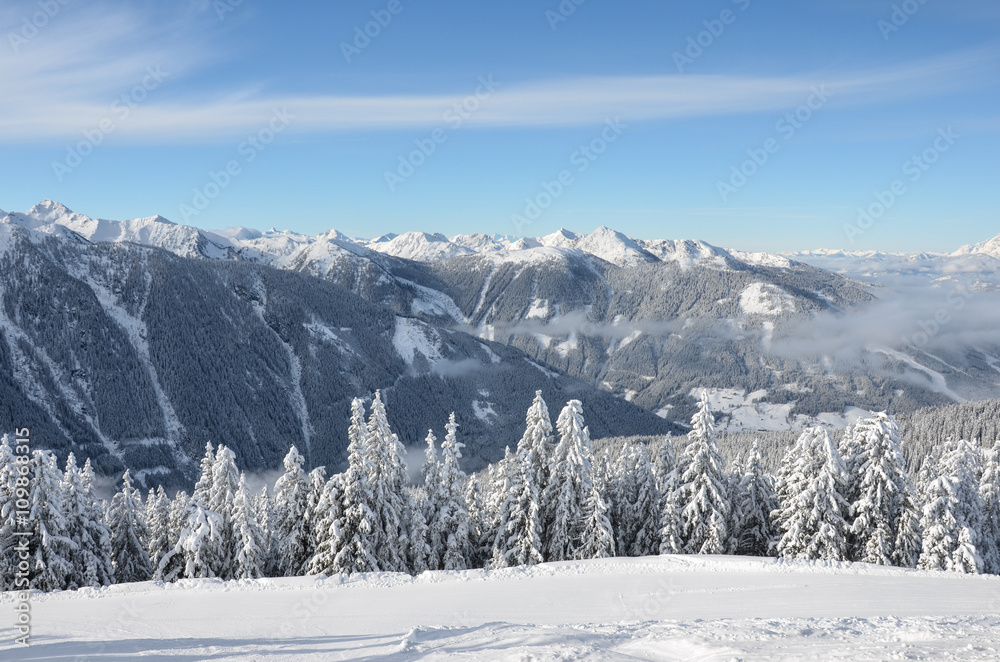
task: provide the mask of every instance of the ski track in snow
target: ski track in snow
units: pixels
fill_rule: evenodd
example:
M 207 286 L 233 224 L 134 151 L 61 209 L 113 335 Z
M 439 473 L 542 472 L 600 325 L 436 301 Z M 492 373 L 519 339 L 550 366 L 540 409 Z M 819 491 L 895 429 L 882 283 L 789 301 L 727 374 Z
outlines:
M 0 659 L 32 661 L 60 659 L 265 660 L 729 660 L 997 660 L 1000 656 L 1000 578 L 927 572 L 847 563 L 798 562 L 734 557 L 669 556 L 556 563 L 494 571 L 428 572 L 414 578 L 396 573 L 235 581 L 184 580 L 175 584 L 141 583 L 32 596 L 32 647 L 13 649 L 7 639 L 0 649 Z M 0 600 L 6 609 L 14 602 L 14 593 L 5 593 Z

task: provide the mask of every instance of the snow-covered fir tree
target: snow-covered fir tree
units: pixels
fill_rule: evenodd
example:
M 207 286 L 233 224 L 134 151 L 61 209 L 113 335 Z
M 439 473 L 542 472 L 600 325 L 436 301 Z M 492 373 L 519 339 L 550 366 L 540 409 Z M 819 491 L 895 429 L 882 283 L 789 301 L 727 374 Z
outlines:
M 445 529 L 444 521 L 445 513 L 443 506 L 446 499 L 445 492 L 441 477 L 441 465 L 436 444 L 437 440 L 432 430 L 428 430 L 426 440 L 425 463 L 422 471 L 424 482 L 425 497 L 422 506 L 422 512 L 427 528 L 426 534 L 427 552 L 425 563 L 429 569 L 437 570 L 442 567 L 445 542 L 443 537 Z
M 188 504 L 183 527 L 174 548 L 161 561 L 161 567 L 169 568 L 170 572 L 159 573 L 165 581 L 173 581 L 180 578 L 215 578 L 214 568 L 218 566 L 218 557 L 221 546 L 221 516 L 204 507 L 199 501 L 192 499 Z M 177 564 L 171 563 L 175 559 L 179 560 Z
M 206 442 L 205 451 L 200 463 L 200 474 L 192 493 L 191 498 L 198 501 L 206 506 L 211 502 L 212 482 L 214 478 L 215 452 L 211 442 Z
M 919 532 L 915 525 L 918 520 L 914 491 L 905 469 L 905 462 L 899 447 L 898 425 L 892 417 L 883 412 L 856 423 L 853 433 L 860 451 L 857 463 L 857 483 L 856 496 L 851 509 L 853 520 L 851 530 L 853 541 L 852 556 L 854 560 L 877 564 L 913 567 L 916 552 L 920 549 Z
M 529 469 L 527 477 L 532 483 L 536 492 L 540 495 L 544 492 L 549 476 L 551 458 L 554 448 L 553 428 L 549 411 L 546 403 L 542 396 L 542 390 L 537 390 L 535 394 L 533 401 L 526 414 L 525 421 L 525 430 L 517 446 L 516 455 L 520 458 L 527 458 Z
M 147 528 L 146 548 L 152 569 L 156 569 L 163 557 L 173 546 L 170 528 L 170 507 L 169 500 L 161 485 L 155 491 L 150 489 L 146 502 L 144 516 Z
M 154 570 L 150 562 L 145 545 L 148 534 L 143 518 L 140 492 L 132 487 L 130 474 L 127 470 L 124 474 L 122 488 L 113 496 L 108 512 L 108 520 L 111 526 L 111 557 L 116 583 L 146 581 L 152 578 Z
M 612 524 L 616 537 L 616 546 L 620 556 L 645 556 L 659 553 L 660 541 L 661 498 L 646 444 L 631 444 L 621 448 L 610 464 L 607 488 L 605 492 L 608 496 Z
M 271 561 L 272 573 L 282 576 L 292 576 L 298 573 L 308 561 L 310 557 L 306 519 L 310 486 L 308 478 L 303 469 L 304 459 L 293 444 L 283 461 L 284 472 L 275 482 L 271 524 L 274 541 Z M 215 535 L 222 535 L 219 530 Z
M 835 444 L 826 429 L 814 427 L 804 431 L 786 455 L 776 485 L 779 507 L 773 514 L 780 537 L 776 545 L 776 553 L 783 558 L 835 561 L 846 560 L 849 551 L 847 538 L 848 524 L 845 517 L 850 507 L 843 495 L 846 468 Z
M 22 530 L 17 523 L 16 493 L 18 473 L 15 463 L 14 449 L 10 446 L 14 439 L 5 433 L 0 441 L 0 591 L 13 589 L 16 570 L 17 553 L 13 549 L 20 542 L 20 538 L 14 534 Z
M 333 572 L 333 561 L 341 545 L 340 522 L 344 514 L 344 481 L 347 474 L 336 474 L 325 483 L 320 500 L 316 507 L 316 520 L 311 528 L 314 552 L 310 560 L 307 574 L 329 574 Z
M 945 570 L 974 574 L 983 571 L 983 561 L 977 548 L 983 524 L 984 503 L 979 492 L 979 481 L 977 476 L 979 468 L 978 452 L 969 442 L 960 441 L 949 446 L 939 466 L 943 473 L 929 485 L 921 520 L 923 532 L 922 551 L 919 558 L 919 568 Z
M 373 549 L 379 569 L 385 571 L 408 572 L 406 554 L 407 546 L 405 524 L 408 518 L 405 488 L 407 481 L 405 462 L 405 449 L 389 425 L 386 410 L 380 391 L 376 391 L 369 410 L 366 447 L 370 457 L 370 479 L 374 497 L 370 505 L 375 515 L 374 532 L 376 538 Z
M 115 579 L 111 559 L 111 532 L 104 521 L 104 514 L 93 490 L 93 472 L 88 458 L 82 470 L 77 466 L 74 454 L 70 453 L 67 459 L 63 480 L 63 503 L 68 529 L 68 535 L 74 545 L 72 560 L 74 572 L 69 588 L 85 586 L 103 586 L 111 584 Z
M 579 400 L 571 400 L 564 407 L 557 420 L 558 442 L 554 451 L 550 477 L 542 498 L 542 508 L 545 520 L 545 530 L 543 542 L 545 560 L 551 561 L 592 558 L 591 554 L 609 555 L 614 553 L 614 536 L 607 514 L 607 506 L 596 487 L 589 432 L 584 423 L 582 405 Z
M 215 454 L 214 462 L 211 468 L 211 480 L 207 481 L 208 501 L 203 504 L 206 509 L 219 515 L 220 524 L 219 537 L 220 548 L 216 555 L 216 566 L 213 570 L 215 576 L 222 579 L 230 579 L 234 578 L 236 556 L 240 543 L 236 535 L 234 522 L 235 498 L 239 489 L 240 474 L 237 468 L 235 453 L 225 445 L 220 445 Z
M 493 548 L 492 567 L 497 568 L 536 564 L 542 562 L 539 507 L 539 496 L 532 477 L 534 470 L 531 446 L 526 444 L 515 458 L 511 457 L 510 448 L 506 449 L 506 463 L 509 469 L 505 474 L 504 492 L 507 496 L 501 506 L 497 536 Z
M 983 518 L 981 534 L 980 555 L 982 559 L 984 572 L 995 574 L 1000 574 L 1000 441 L 997 441 L 993 447 L 985 452 L 982 476 L 980 483 L 980 494 L 983 504 Z
M 376 571 L 380 569 L 376 555 L 376 534 L 377 518 L 374 507 L 375 494 L 372 485 L 372 477 L 376 474 L 370 466 L 371 461 L 368 449 L 368 435 L 365 421 L 363 402 L 356 398 L 351 405 L 351 423 L 349 428 L 348 467 L 344 477 L 343 513 L 331 528 L 327 540 L 320 552 L 323 556 L 313 564 L 313 570 L 318 573 L 352 573 Z
M 740 514 L 738 525 L 739 536 L 736 552 L 741 555 L 758 556 L 767 556 L 771 553 L 770 546 L 776 534 L 772 513 L 779 508 L 772 478 L 766 474 L 762 466 L 758 443 L 755 440 L 741 470 L 741 489 L 739 493 L 741 501 L 736 508 Z
M 263 547 L 264 535 L 258 523 L 253 499 L 247 490 L 245 475 L 241 473 L 232 502 L 231 525 L 236 544 L 232 561 L 231 576 L 236 579 L 254 579 L 262 577 L 266 560 Z
M 440 467 L 441 501 L 439 507 L 443 513 L 441 520 L 444 527 L 440 534 L 444 545 L 442 557 L 442 570 L 462 570 L 469 567 L 469 518 L 468 509 L 465 499 L 465 488 L 466 476 L 460 467 L 461 449 L 465 446 L 457 438 L 458 425 L 453 411 L 446 426 L 446 435 L 442 445 L 442 459 Z
M 707 392 L 703 390 L 699 403 L 698 410 L 692 419 L 692 429 L 688 436 L 689 442 L 684 454 L 685 466 L 678 489 L 678 503 L 681 507 L 680 514 L 681 535 L 686 553 L 703 554 L 720 554 L 726 552 L 729 538 L 728 525 L 731 507 L 724 459 L 719 452 L 714 432 L 714 418 L 710 410 Z
M 62 475 L 58 468 L 55 454 L 45 450 L 37 450 L 32 452 L 32 480 L 28 521 L 33 525 L 31 572 L 31 587 L 44 591 L 69 588 L 74 574 L 73 560 L 77 545 L 71 540 L 63 500 Z
M 680 475 L 672 437 L 668 435 L 658 447 L 654 469 L 657 481 L 657 487 L 660 494 L 660 520 L 659 524 L 660 554 L 678 554 L 683 552 L 683 542 L 681 538 L 681 528 L 680 511 L 677 501 Z

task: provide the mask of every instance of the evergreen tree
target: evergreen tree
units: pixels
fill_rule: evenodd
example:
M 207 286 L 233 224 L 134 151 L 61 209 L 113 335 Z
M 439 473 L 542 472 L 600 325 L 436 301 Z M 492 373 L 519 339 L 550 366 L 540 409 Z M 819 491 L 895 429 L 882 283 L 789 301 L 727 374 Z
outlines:
M 661 517 L 660 495 L 647 448 L 644 444 L 629 444 L 617 454 L 611 471 L 606 492 L 611 510 L 612 527 L 616 535 L 616 548 L 621 556 L 644 556 L 659 553 Z
M 772 512 L 778 509 L 778 503 L 772 479 L 765 472 L 762 466 L 758 443 L 754 441 L 742 471 L 742 488 L 739 493 L 742 500 L 738 506 L 738 510 L 741 514 L 738 528 L 740 532 L 737 553 L 741 555 L 758 556 L 769 556 L 771 543 L 776 535 Z
M 74 455 L 68 455 L 62 486 L 64 510 L 67 519 L 68 535 L 74 545 L 74 553 L 71 560 L 74 570 L 73 576 L 68 588 L 109 585 L 115 580 L 111 560 L 111 533 L 104 521 L 104 514 L 93 490 L 93 473 L 89 459 L 81 471 L 77 466 Z
M 147 527 L 147 535 L 146 548 L 152 569 L 158 568 L 163 557 L 173 546 L 173 541 L 171 537 L 169 501 L 161 485 L 155 492 L 151 488 L 146 502 L 145 519 Z
M 407 517 L 404 525 L 407 532 L 407 563 L 411 574 L 417 575 L 429 569 L 428 560 L 430 553 L 430 547 L 428 541 L 428 526 L 423 513 L 425 496 L 417 486 L 407 486 L 405 495 Z
M 916 520 L 916 504 L 912 486 L 905 471 L 905 462 L 899 447 L 898 426 L 893 418 L 882 412 L 859 422 L 854 429 L 854 435 L 861 450 L 858 460 L 858 478 L 857 495 L 851 510 L 854 518 L 851 530 L 854 542 L 853 556 L 855 560 L 876 564 L 911 566 L 913 553 L 920 543 L 914 538 L 920 533 L 912 526 Z
M 614 535 L 607 517 L 607 507 L 596 487 L 589 431 L 584 425 L 582 406 L 579 400 L 570 400 L 562 410 L 557 421 L 559 440 L 554 451 L 550 477 L 542 498 L 542 505 L 545 515 L 544 558 L 549 561 L 591 558 L 593 554 L 607 555 L 613 553 Z
M 17 553 L 13 549 L 21 540 L 15 534 L 22 530 L 17 523 L 16 493 L 18 474 L 14 452 L 10 445 L 11 437 L 5 433 L 0 441 L 0 591 L 14 589 Z
M 211 502 L 212 484 L 214 476 L 215 454 L 213 446 L 211 442 L 207 442 L 205 448 L 205 452 L 200 464 L 200 474 L 193 491 L 191 498 L 198 501 L 205 506 Z
M 442 459 L 440 470 L 441 496 L 443 500 L 440 506 L 442 514 L 443 530 L 441 534 L 444 545 L 442 564 L 443 570 L 461 570 L 469 568 L 469 515 L 464 493 L 466 477 L 459 465 L 461 450 L 464 446 L 457 438 L 457 425 L 453 411 L 446 426 L 446 435 L 442 445 Z
M 138 490 L 132 487 L 130 473 L 126 470 L 123 476 L 123 486 L 113 497 L 108 513 L 108 519 L 112 526 L 111 545 L 111 557 L 116 583 L 148 581 L 154 575 L 144 542 L 149 538 L 142 516 L 141 496 Z
M 180 578 L 215 578 L 214 568 L 218 566 L 218 557 L 221 546 L 221 517 L 216 513 L 207 509 L 197 499 L 191 499 L 188 503 L 184 519 L 184 524 L 174 548 L 161 560 L 161 566 L 164 570 L 157 573 L 166 581 L 173 581 Z
M 679 489 L 680 476 L 672 438 L 668 435 L 659 447 L 655 467 L 658 489 L 661 495 L 660 504 L 660 516 L 659 531 L 660 543 L 659 554 L 678 554 L 683 552 L 683 542 L 681 538 L 681 528 L 680 511 L 677 501 Z
M 61 474 L 58 469 L 56 457 L 51 451 L 37 450 L 32 452 L 32 464 L 33 476 L 28 520 L 33 524 L 33 550 L 31 587 L 44 591 L 69 588 L 74 572 L 72 563 L 76 550 L 76 545 L 69 536 L 69 527 L 65 514 L 61 481 Z
M 709 408 L 707 392 L 703 391 L 699 404 L 698 412 L 692 417 L 692 430 L 688 435 L 689 443 L 685 452 L 685 469 L 678 489 L 679 495 L 681 533 L 685 552 L 697 554 L 715 554 L 726 553 L 729 536 L 728 525 L 731 508 L 724 460 L 719 452 L 714 433 L 714 419 Z
M 429 569 L 437 570 L 442 568 L 445 546 L 444 504 L 446 500 L 444 488 L 441 477 L 441 466 L 435 444 L 437 440 L 432 430 L 428 430 L 426 439 L 427 447 L 425 454 L 426 458 L 423 470 L 424 487 L 426 496 L 423 506 L 423 513 L 427 528 L 426 536 L 428 549 L 425 562 Z
M 369 478 L 373 492 L 371 507 L 375 515 L 373 532 L 375 537 L 373 551 L 379 568 L 383 571 L 408 572 L 406 553 L 408 547 L 404 525 L 408 516 L 404 490 L 407 480 L 404 457 L 405 451 L 396 434 L 391 431 L 380 391 L 376 392 L 371 404 L 367 428 L 367 450 L 370 455 Z
M 536 492 L 541 495 L 544 491 L 548 481 L 550 468 L 550 462 L 554 447 L 553 428 L 548 408 L 542 396 L 542 391 L 538 390 L 526 414 L 526 422 L 525 431 L 518 443 L 516 454 L 519 458 L 526 457 L 529 467 L 529 472 L 527 477 L 532 483 Z
M 344 515 L 344 486 L 345 474 L 336 474 L 329 479 L 324 486 L 323 493 L 317 508 L 317 519 L 313 531 L 315 550 L 309 564 L 308 574 L 334 574 L 334 559 L 341 546 L 340 526 L 341 520 Z
M 776 551 L 780 557 L 810 560 L 841 561 L 847 559 L 848 549 L 847 533 L 848 525 L 845 516 L 850 507 L 842 493 L 846 469 L 836 446 L 825 429 L 815 427 L 806 429 L 786 455 L 782 465 L 786 468 L 779 474 L 776 490 L 780 507 L 773 515 L 780 537 L 776 545 Z
M 310 484 L 303 469 L 304 459 L 293 444 L 283 461 L 284 472 L 277 480 L 274 487 L 273 518 L 271 523 L 274 539 L 274 568 L 280 576 L 293 576 L 298 574 L 310 557 L 308 546 L 308 532 L 305 520 L 310 489 Z M 212 535 L 221 537 L 221 532 L 213 524 Z
M 295 573 L 297 575 L 309 574 L 312 560 L 324 536 L 319 529 L 329 507 L 324 501 L 327 494 L 327 484 L 325 467 L 317 467 L 308 474 L 309 487 L 304 517 L 306 548 L 305 559 Z
M 983 571 L 983 560 L 977 548 L 983 524 L 984 503 L 979 492 L 979 462 L 977 450 L 965 440 L 949 446 L 940 466 L 944 474 L 931 483 L 921 519 L 924 534 L 919 566 L 924 569 L 936 569 L 967 573 L 978 573 Z
M 534 469 L 531 445 L 527 444 L 519 449 L 515 467 L 508 447 L 506 451 L 506 463 L 510 469 L 506 474 L 504 492 L 507 496 L 501 508 L 498 531 L 494 545 L 491 566 L 495 568 L 536 564 L 542 562 L 538 496 L 537 490 L 532 477 Z
M 327 571 L 325 562 L 319 562 L 314 568 L 321 572 L 332 573 L 355 573 L 376 571 L 380 569 L 376 555 L 376 536 L 377 516 L 374 509 L 375 494 L 371 482 L 375 472 L 370 466 L 367 427 L 365 423 L 363 404 L 359 398 L 352 401 L 352 415 L 349 429 L 348 466 L 344 480 L 343 516 L 332 527 L 330 535 L 333 560 Z
M 262 577 L 264 568 L 263 533 L 259 526 L 253 501 L 247 490 L 245 476 L 241 473 L 232 502 L 232 527 L 236 545 L 231 576 L 237 579 L 256 579 Z
M 211 478 L 207 483 L 208 501 L 203 503 L 206 509 L 219 515 L 220 526 L 219 531 L 220 548 L 216 556 L 217 565 L 213 569 L 214 576 L 223 579 L 231 579 L 235 577 L 235 560 L 240 545 L 234 523 L 235 498 L 239 488 L 240 474 L 237 468 L 233 451 L 221 444 L 216 452 L 214 462 L 211 469 Z
M 995 574 L 1000 574 L 1000 441 L 997 441 L 991 450 L 987 451 L 980 487 L 980 496 L 983 502 L 982 541 L 980 547 L 980 554 L 982 558 L 984 572 Z

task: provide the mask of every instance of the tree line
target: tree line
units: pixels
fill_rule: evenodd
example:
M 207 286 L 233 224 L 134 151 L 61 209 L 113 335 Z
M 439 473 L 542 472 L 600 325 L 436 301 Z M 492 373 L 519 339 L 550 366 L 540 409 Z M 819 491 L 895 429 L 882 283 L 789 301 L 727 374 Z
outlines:
M 949 441 L 927 454 L 912 476 L 900 450 L 898 423 L 889 415 L 877 412 L 843 431 L 836 441 L 824 427 L 806 428 L 786 451 L 777 471 L 765 471 L 757 445 L 728 464 L 720 452 L 707 396 L 703 394 L 683 445 L 669 437 L 593 450 L 581 403 L 572 399 L 561 410 L 554 426 L 540 390 L 526 414 L 524 434 L 503 460 L 472 476 L 461 469 L 462 444 L 453 413 L 441 442 L 429 430 L 421 482 L 409 482 L 404 447 L 390 427 L 381 394 L 351 403 L 347 470 L 328 477 L 323 467 L 305 473 L 303 457 L 293 445 L 284 459 L 283 472 L 271 488 L 251 493 L 229 447 L 207 445 L 194 491 L 168 496 L 161 486 L 142 497 L 127 470 L 111 502 L 97 500 L 89 461 L 81 468 L 71 454 L 61 471 L 52 451 L 38 450 L 19 462 L 5 436 L 0 447 L 0 587 L 12 589 L 18 577 L 28 577 L 32 588 L 48 591 L 125 582 L 195 578 L 245 579 L 313 574 L 501 568 L 553 561 L 664 554 L 732 554 L 829 561 L 850 561 L 955 572 L 1000 574 L 1000 442 L 985 450 L 968 441 Z M 18 554 L 19 533 L 28 533 L 30 554 Z

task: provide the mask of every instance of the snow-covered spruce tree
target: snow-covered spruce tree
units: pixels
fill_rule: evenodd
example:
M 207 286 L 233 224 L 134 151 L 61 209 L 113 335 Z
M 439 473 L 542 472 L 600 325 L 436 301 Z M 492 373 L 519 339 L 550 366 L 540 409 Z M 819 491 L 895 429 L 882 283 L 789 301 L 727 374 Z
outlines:
M 558 442 L 554 451 L 550 477 L 542 498 L 542 508 L 545 515 L 544 556 L 547 561 L 569 560 L 591 558 L 588 554 L 612 555 L 614 538 L 607 515 L 607 507 L 594 482 L 594 471 L 589 432 L 584 424 L 581 402 L 572 399 L 562 410 L 557 420 Z
M 28 520 L 34 525 L 32 547 L 33 551 L 31 587 L 44 591 L 69 588 L 75 571 L 72 564 L 76 548 L 75 543 L 69 538 L 69 527 L 65 514 L 61 482 L 62 476 L 58 469 L 56 456 L 51 451 L 37 450 L 32 452 L 32 465 L 33 473 Z
M 293 576 L 297 574 L 310 557 L 308 546 L 308 533 L 305 519 L 310 488 L 309 480 L 303 470 L 304 458 L 293 444 L 283 461 L 284 472 L 275 482 L 271 525 L 274 539 L 273 553 L 271 565 L 272 572 L 280 576 Z
M 461 449 L 465 446 L 457 438 L 458 425 L 453 411 L 446 426 L 446 435 L 442 445 L 442 459 L 440 467 L 441 499 L 440 510 L 442 514 L 443 529 L 440 533 L 444 548 L 442 559 L 442 570 L 461 570 L 469 568 L 469 518 L 468 509 L 465 499 L 465 488 L 466 476 L 460 467 Z
M 730 508 L 729 518 L 727 522 L 728 538 L 725 549 L 726 554 L 737 554 L 742 533 L 742 522 L 745 514 L 742 509 L 745 501 L 744 488 L 744 474 L 743 459 L 741 454 L 737 454 L 731 465 L 731 470 L 726 472 L 728 501 Z
M 147 533 L 146 548 L 152 569 L 157 568 L 164 555 L 172 548 L 175 541 L 171 539 L 170 522 L 170 503 L 161 485 L 154 491 L 150 490 L 146 501 L 145 520 L 147 527 Z
M 325 467 L 317 467 L 308 473 L 307 478 L 309 486 L 304 517 L 305 554 L 303 562 L 294 574 L 299 575 L 309 574 L 312 560 L 321 542 L 321 533 L 317 530 L 327 508 L 324 502 L 324 496 L 326 492 L 327 483 Z
M 22 529 L 17 525 L 16 512 L 16 495 L 18 472 L 15 463 L 15 456 L 10 444 L 13 439 L 5 433 L 0 441 L 0 591 L 13 590 L 16 570 L 17 555 L 14 548 L 21 540 L 14 534 Z
M 763 469 L 758 444 L 755 440 L 741 470 L 742 477 L 741 502 L 738 506 L 740 520 L 738 525 L 739 535 L 737 549 L 737 554 L 752 556 L 768 556 L 771 552 L 770 547 L 776 532 L 772 516 L 772 512 L 778 509 L 778 503 L 772 479 Z
M 419 486 L 405 486 L 406 518 L 404 522 L 407 538 L 407 565 L 411 574 L 416 575 L 428 570 L 428 560 L 430 552 L 428 541 L 428 527 L 423 512 L 425 495 Z M 474 567 L 470 562 L 470 567 Z
M 262 577 L 265 560 L 263 546 L 263 533 L 258 524 L 253 500 L 246 487 L 245 475 L 241 473 L 232 502 L 231 525 L 236 544 L 232 565 L 232 577 L 236 579 L 256 579 Z
M 336 474 L 329 479 L 324 486 L 322 495 L 316 509 L 316 521 L 311 529 L 313 538 L 314 552 L 309 563 L 308 574 L 332 574 L 333 570 L 333 562 L 337 552 L 341 548 L 340 521 L 344 514 L 344 491 L 346 474 Z
M 951 570 L 952 555 L 958 544 L 958 526 L 955 514 L 958 504 L 955 494 L 955 479 L 949 475 L 943 475 L 936 478 L 929 483 L 923 496 L 924 505 L 921 521 L 923 533 L 922 542 L 922 552 L 919 558 L 918 567 L 927 570 Z
M 659 446 L 657 452 L 657 460 L 654 466 L 658 489 L 660 494 L 660 519 L 659 524 L 660 554 L 677 554 L 683 552 L 683 542 L 681 538 L 680 517 L 680 510 L 677 503 L 680 475 L 672 437 L 668 434 Z
M 982 478 L 980 484 L 980 496 L 983 502 L 984 514 L 982 528 L 982 538 L 980 546 L 980 555 L 983 561 L 983 571 L 992 574 L 1000 574 L 1000 441 L 997 441 L 991 450 L 986 451 Z
M 375 531 L 377 516 L 374 509 L 375 494 L 372 485 L 372 477 L 376 472 L 369 466 L 371 461 L 368 449 L 368 435 L 364 415 L 363 402 L 357 398 L 352 401 L 352 415 L 349 429 L 348 468 L 344 476 L 343 514 L 333 525 L 327 538 L 330 548 L 321 550 L 323 554 L 333 556 L 328 565 L 325 559 L 316 562 L 312 568 L 318 573 L 349 573 L 370 572 L 380 570 L 376 554 L 377 537 Z
M 426 563 L 429 569 L 436 570 L 441 569 L 444 552 L 444 514 L 443 505 L 445 501 L 444 490 L 441 478 L 441 465 L 438 455 L 436 444 L 437 440 L 432 430 L 428 430 L 426 439 L 427 447 L 425 454 L 426 459 L 423 469 L 424 488 L 426 496 L 422 509 L 424 518 L 427 525 L 427 538 L 428 552 L 426 558 Z
M 466 483 L 465 496 L 470 516 L 469 522 L 470 538 L 470 560 L 473 567 L 485 567 L 490 560 L 495 539 L 495 531 L 492 540 L 490 536 L 491 528 L 487 521 L 486 506 L 482 487 L 484 476 L 488 476 L 488 472 L 483 472 L 470 476 Z
M 206 506 L 211 502 L 212 484 L 214 476 L 215 452 L 211 442 L 207 442 L 205 448 L 205 452 L 200 463 L 200 471 L 199 478 L 195 485 L 191 498 L 198 501 Z
M 153 575 L 153 569 L 146 551 L 145 542 L 148 538 L 148 532 L 144 524 L 140 492 L 132 487 L 130 474 L 127 469 L 123 476 L 123 486 L 112 499 L 108 512 L 108 520 L 111 525 L 111 557 L 116 583 L 148 581 Z
M 620 556 L 644 556 L 658 553 L 660 545 L 660 521 L 661 517 L 660 496 L 646 444 L 630 444 L 621 449 L 612 461 L 607 492 L 613 528 L 616 536 L 616 546 Z
M 239 487 L 240 475 L 236 465 L 235 452 L 221 444 L 216 452 L 214 462 L 211 469 L 211 480 L 207 481 L 208 501 L 203 503 L 206 509 L 218 514 L 220 519 L 220 527 L 219 531 L 220 545 L 216 558 L 217 566 L 212 569 L 215 577 L 228 580 L 235 577 L 235 559 L 240 544 L 235 531 L 234 521 L 235 498 Z
M 847 532 L 848 526 L 845 516 L 850 507 L 842 493 L 846 470 L 837 448 L 826 429 L 813 427 L 805 430 L 786 454 L 783 464 L 784 470 L 779 473 L 776 489 L 780 507 L 773 515 L 779 536 L 776 551 L 779 557 L 809 560 L 842 561 L 847 560 L 848 550 Z
M 103 586 L 111 584 L 115 579 L 111 559 L 111 533 L 104 521 L 104 514 L 93 490 L 93 472 L 88 458 L 82 471 L 76 464 L 75 457 L 71 452 L 67 459 L 63 482 L 63 501 L 69 536 L 74 544 L 72 563 L 75 572 L 68 588 L 87 586 Z
M 379 568 L 383 571 L 408 572 L 406 554 L 407 544 L 404 524 L 408 517 L 406 512 L 407 506 L 405 488 L 407 477 L 404 459 L 405 449 L 389 425 L 386 410 L 380 391 L 376 391 L 370 407 L 367 428 L 367 448 L 371 461 L 368 466 L 374 499 L 370 503 L 375 516 L 373 532 L 375 536 L 373 551 Z
M 153 578 L 156 580 L 173 581 L 183 576 L 184 568 L 184 562 L 183 555 L 177 551 L 177 545 L 186 526 L 189 507 L 193 502 L 192 498 L 184 491 L 180 490 L 168 504 L 168 534 L 169 546 L 163 553 L 154 569 Z
M 272 506 L 266 484 L 253 498 L 252 504 L 258 527 L 261 533 L 261 551 L 264 575 L 268 577 L 269 565 L 274 557 L 273 550 L 273 536 L 271 528 L 271 516 Z
M 506 458 L 509 469 L 506 473 L 504 491 L 507 496 L 501 508 L 497 535 L 493 548 L 493 555 L 490 566 L 496 568 L 542 563 L 539 511 L 539 499 L 537 489 L 532 479 L 533 465 L 529 446 L 525 446 L 523 454 L 520 450 L 516 458 L 511 458 L 509 446 L 506 450 Z
M 540 495 L 544 492 L 549 476 L 551 458 L 554 448 L 553 428 L 548 408 L 542 396 L 542 391 L 538 390 L 526 414 L 525 424 L 525 430 L 517 446 L 516 455 L 520 458 L 526 458 L 529 468 L 528 478 L 534 486 L 536 492 Z
M 215 578 L 214 569 L 218 564 L 218 557 L 221 544 L 221 517 L 216 513 L 205 508 L 199 501 L 192 499 L 188 504 L 184 520 L 184 524 L 175 547 L 161 560 L 161 565 L 156 574 L 166 581 L 172 581 L 182 578 Z
M 905 469 L 905 462 L 899 447 L 898 425 L 891 416 L 882 412 L 856 423 L 854 436 L 860 449 L 857 466 L 857 483 L 856 498 L 852 505 L 853 522 L 851 528 L 853 540 L 852 560 L 876 564 L 912 567 L 916 560 L 915 555 L 920 548 L 918 520 L 914 491 Z
M 961 441 L 950 445 L 940 464 L 944 474 L 930 484 L 921 522 L 925 531 L 919 563 L 920 568 L 946 570 L 974 574 L 983 571 L 983 562 L 978 549 L 983 523 L 984 503 L 979 492 L 979 481 L 977 477 L 979 466 L 978 452 L 969 442 Z
M 728 484 L 724 460 L 719 452 L 714 433 L 714 418 L 710 410 L 707 392 L 703 391 L 698 410 L 692 419 L 692 431 L 688 434 L 689 442 L 684 454 L 686 464 L 678 489 L 678 502 L 681 508 L 680 514 L 681 534 L 685 553 L 702 554 L 720 554 L 726 552 L 729 537 L 728 524 L 731 506 L 728 500 Z

